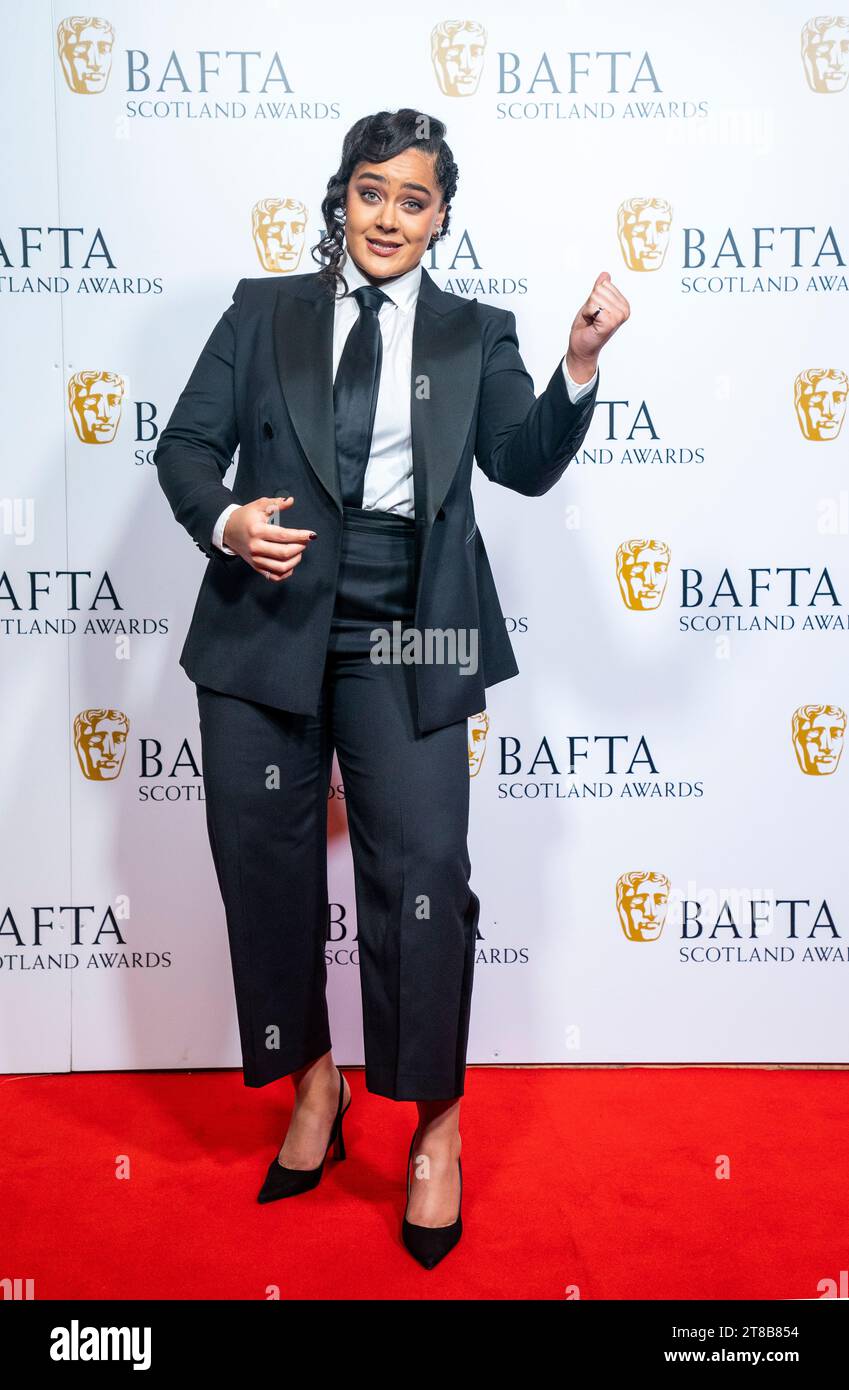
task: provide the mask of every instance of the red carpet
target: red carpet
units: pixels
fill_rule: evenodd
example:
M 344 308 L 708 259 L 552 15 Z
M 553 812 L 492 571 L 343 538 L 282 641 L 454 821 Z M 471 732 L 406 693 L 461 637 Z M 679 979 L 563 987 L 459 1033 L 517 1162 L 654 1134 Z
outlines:
M 418 1268 L 399 1243 L 405 1160 L 416 1108 L 367 1094 L 361 1070 L 346 1070 L 354 1100 L 344 1123 L 348 1160 L 329 1164 L 318 1190 L 264 1207 L 254 1201 L 269 1161 L 283 1137 L 292 1092 L 288 1080 L 254 1092 L 243 1087 L 239 1071 L 103 1073 L 0 1077 L 4 1170 L 0 1190 L 0 1277 L 34 1278 L 36 1298 L 265 1299 L 274 1285 L 283 1299 L 561 1298 L 576 1284 L 583 1299 L 816 1298 L 818 1283 L 849 1269 L 849 1075 L 844 1071 L 772 1071 L 724 1069 L 526 1070 L 470 1068 L 463 1114 L 464 1234 L 459 1246 L 431 1273 Z M 131 1162 L 130 1180 L 115 1179 L 122 1154 Z M 715 1176 L 722 1155 L 730 1160 L 730 1179 Z

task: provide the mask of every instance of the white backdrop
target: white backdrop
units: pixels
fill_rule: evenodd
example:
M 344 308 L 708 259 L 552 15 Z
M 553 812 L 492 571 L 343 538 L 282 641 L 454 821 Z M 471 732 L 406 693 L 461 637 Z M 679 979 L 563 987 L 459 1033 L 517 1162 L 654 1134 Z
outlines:
M 156 438 L 239 277 L 268 274 L 251 234 L 251 211 L 262 198 L 301 199 L 308 221 L 296 271 L 313 270 L 322 196 L 350 124 L 372 110 L 414 106 L 443 119 L 461 172 L 451 234 L 428 267 L 441 287 L 515 310 L 524 359 L 540 391 L 565 350 L 571 318 L 604 268 L 629 299 L 633 314 L 602 356 L 598 409 L 583 450 L 551 493 L 529 500 L 475 477 L 475 503 L 522 674 L 490 691 L 487 721 L 472 721 L 472 884 L 482 901 L 469 1062 L 846 1062 L 849 905 L 845 842 L 849 766 L 838 760 L 846 723 L 849 496 L 846 403 L 849 224 L 843 163 L 849 98 L 849 23 L 793 3 L 713 4 L 483 4 L 448 44 L 441 10 L 262 3 L 110 3 L 97 20 L 37 0 L 3 7 L 2 379 L 6 396 L 0 497 L 3 781 L 0 1066 L 5 1072 L 240 1065 L 224 918 L 205 832 L 195 690 L 176 662 L 206 561 L 171 516 L 151 461 Z M 338 767 L 333 769 L 329 990 L 337 1059 L 362 1060 L 352 876 Z M 117 711 L 127 737 L 118 776 L 88 777 L 75 751 L 74 718 L 84 710 Z M 648 581 L 617 577 L 618 548 L 634 541 Z

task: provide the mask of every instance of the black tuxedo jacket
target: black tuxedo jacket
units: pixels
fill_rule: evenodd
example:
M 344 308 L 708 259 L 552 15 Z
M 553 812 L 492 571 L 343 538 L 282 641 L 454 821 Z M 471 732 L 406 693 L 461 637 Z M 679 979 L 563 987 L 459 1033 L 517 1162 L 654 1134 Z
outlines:
M 160 438 L 154 456 L 160 483 L 176 518 L 209 557 L 180 659 L 189 679 L 224 692 L 298 713 L 316 713 L 333 611 L 341 544 L 342 506 L 336 468 L 332 378 L 333 301 L 314 273 L 242 279 L 209 338 Z M 554 486 L 585 439 L 599 386 L 572 405 L 559 361 L 539 399 L 519 353 L 514 312 L 441 291 L 423 266 L 414 322 L 410 397 L 416 533 L 416 628 L 478 630 L 477 671 L 467 661 L 418 663 L 415 668 L 419 732 L 443 726 L 486 708 L 485 689 L 518 673 L 481 533 L 476 526 L 470 487 L 474 459 L 489 479 L 524 495 L 539 496 Z M 273 585 L 238 556 L 227 556 L 211 543 L 212 528 L 225 505 L 284 494 L 296 500 L 282 515 L 284 525 L 316 531 L 291 579 Z M 240 457 L 231 493 L 222 483 L 238 444 Z

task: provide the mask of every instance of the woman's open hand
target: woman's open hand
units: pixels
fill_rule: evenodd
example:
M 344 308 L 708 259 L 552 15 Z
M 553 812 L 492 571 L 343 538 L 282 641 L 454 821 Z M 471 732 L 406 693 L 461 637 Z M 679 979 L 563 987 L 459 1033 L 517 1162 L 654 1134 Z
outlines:
M 222 539 L 224 544 L 243 558 L 248 564 L 274 582 L 289 578 L 299 562 L 307 544 L 315 538 L 316 532 L 290 528 L 269 521 L 269 517 L 294 503 L 294 497 L 283 498 L 263 497 L 240 507 L 228 517 Z
M 566 366 L 571 376 L 580 383 L 590 380 L 596 368 L 601 349 L 613 334 L 630 315 L 630 306 L 624 296 L 613 284 L 608 272 L 604 271 L 599 274 L 588 298 L 579 310 L 572 324 L 566 358 Z

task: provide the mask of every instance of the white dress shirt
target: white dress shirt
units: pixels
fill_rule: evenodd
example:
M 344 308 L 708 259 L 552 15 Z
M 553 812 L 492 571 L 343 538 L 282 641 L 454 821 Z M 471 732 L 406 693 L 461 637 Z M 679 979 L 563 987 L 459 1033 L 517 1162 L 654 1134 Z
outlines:
M 382 361 L 372 440 L 364 481 L 363 506 L 414 517 L 414 501 L 410 409 L 413 327 L 422 271 L 420 263 L 381 287 L 390 300 L 381 304 L 378 316 L 382 342 Z M 349 287 L 348 293 L 335 301 L 333 335 L 333 376 L 334 380 L 347 336 L 359 316 L 359 305 L 352 292 L 360 286 L 373 283 L 361 271 L 351 256 L 346 254 L 341 267 Z M 577 384 L 568 372 L 564 355 L 562 368 L 569 396 L 573 403 L 593 389 L 598 372 L 586 383 Z M 237 553 L 222 543 L 226 520 L 239 504 L 230 504 L 222 511 L 213 530 L 212 542 L 227 555 Z

